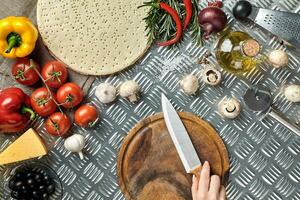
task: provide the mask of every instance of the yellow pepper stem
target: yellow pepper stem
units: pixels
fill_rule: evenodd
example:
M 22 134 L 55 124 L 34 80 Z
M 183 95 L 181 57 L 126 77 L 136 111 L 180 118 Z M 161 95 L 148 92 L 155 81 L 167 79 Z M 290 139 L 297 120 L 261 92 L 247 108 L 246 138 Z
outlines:
M 7 40 L 8 46 L 6 50 L 5 49 L 5 53 L 10 53 L 13 48 L 16 47 L 20 46 L 20 45 L 22 41 L 21 40 L 21 36 L 19 34 L 12 32 L 14 33 L 10 33 L 7 37 Z

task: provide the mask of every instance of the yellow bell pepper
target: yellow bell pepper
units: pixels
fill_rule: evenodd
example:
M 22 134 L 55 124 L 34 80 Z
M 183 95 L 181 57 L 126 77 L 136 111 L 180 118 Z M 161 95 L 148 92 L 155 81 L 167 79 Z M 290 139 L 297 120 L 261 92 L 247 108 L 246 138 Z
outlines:
M 27 56 L 34 50 L 36 42 L 38 38 L 38 32 L 36 28 L 29 19 L 25 17 L 20 17 L 10 16 L 0 20 L 0 53 L 3 57 L 10 58 L 23 57 Z

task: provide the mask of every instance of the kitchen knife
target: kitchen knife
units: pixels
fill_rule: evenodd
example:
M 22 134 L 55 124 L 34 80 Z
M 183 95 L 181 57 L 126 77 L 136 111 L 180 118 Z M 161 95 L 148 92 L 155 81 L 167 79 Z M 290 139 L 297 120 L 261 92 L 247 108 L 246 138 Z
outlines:
M 194 174 L 198 178 L 200 173 L 201 167 L 201 162 L 198 156 L 189 136 L 181 120 L 176 111 L 165 95 L 162 94 L 161 100 L 163 113 L 165 122 L 168 130 L 181 160 L 186 171 L 188 173 Z

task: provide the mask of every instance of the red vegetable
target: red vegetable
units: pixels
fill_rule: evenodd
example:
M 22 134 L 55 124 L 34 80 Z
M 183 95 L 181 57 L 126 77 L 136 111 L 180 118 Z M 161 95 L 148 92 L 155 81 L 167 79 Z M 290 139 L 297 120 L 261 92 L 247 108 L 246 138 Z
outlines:
M 78 105 L 83 100 L 84 94 L 81 88 L 75 83 L 69 82 L 70 83 L 66 83 L 59 88 L 56 95 L 58 103 L 59 103 L 65 108 L 72 108 Z
M 68 77 L 68 72 L 66 66 L 62 63 L 58 61 L 52 61 L 48 62 L 43 66 L 41 74 L 46 83 L 49 87 L 57 89 L 58 88 L 65 83 Z
M 21 89 L 13 87 L 9 88 L 7 88 L 0 91 L 0 132 L 13 133 L 18 132 L 24 129 L 26 126 L 29 120 L 31 120 L 35 118 L 35 113 L 29 108 L 30 106 L 30 100 L 29 96 L 24 93 Z M 30 113 L 30 116 L 27 116 L 26 113 Z
M 223 10 L 221 8 L 223 5 L 223 3 L 219 1 L 215 1 L 217 2 L 210 3 L 209 2 L 208 7 L 205 8 L 200 12 L 198 17 L 200 25 L 201 25 L 204 31 L 204 33 L 203 37 L 206 39 L 210 38 L 209 37 L 212 33 L 216 33 L 222 31 L 225 27 L 227 23 L 227 17 Z
M 66 134 L 70 128 L 71 127 L 71 123 L 69 118 L 68 117 L 68 116 L 63 113 L 59 112 L 56 112 L 49 116 L 45 123 L 45 127 L 47 131 L 50 135 L 57 136 L 61 136 Z
M 175 37 L 167 41 L 161 42 L 158 43 L 159 46 L 168 46 L 174 44 L 179 41 L 182 35 L 183 30 L 181 20 L 177 12 L 171 7 L 167 4 L 162 2 L 156 5 L 156 4 L 153 5 L 169 13 L 174 21 L 175 21 L 177 31 Z
M 183 29 L 185 30 L 187 27 L 191 19 L 193 13 L 192 8 L 192 4 L 191 0 L 183 0 L 184 6 L 185 4 L 186 14 L 184 22 L 184 26 Z
M 27 86 L 35 84 L 38 80 L 39 82 L 39 76 L 33 67 L 37 68 L 35 69 L 39 71 L 40 71 L 40 69 L 36 62 L 35 63 L 32 59 L 32 63 L 30 63 L 30 59 L 25 57 L 23 58 L 18 58 L 16 62 L 13 64 L 12 69 L 12 75 L 15 77 L 16 81 L 20 83 L 20 84 L 27 85 Z M 30 65 L 32 64 L 33 66 Z
M 74 118 L 74 120 L 76 124 L 82 127 L 93 127 L 95 124 L 98 118 L 98 112 L 95 106 L 86 104 L 81 106 L 75 111 Z
M 31 103 L 32 107 L 36 113 L 43 117 L 48 116 L 55 112 L 57 108 L 57 106 L 49 93 L 46 87 L 42 87 L 37 89 L 31 94 Z M 51 93 L 53 98 L 55 98 L 55 95 L 52 91 Z

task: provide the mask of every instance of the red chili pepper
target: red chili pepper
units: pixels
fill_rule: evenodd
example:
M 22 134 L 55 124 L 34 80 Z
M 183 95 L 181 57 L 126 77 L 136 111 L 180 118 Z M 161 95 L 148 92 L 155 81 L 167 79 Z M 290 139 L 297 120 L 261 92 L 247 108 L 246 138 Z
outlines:
M 35 117 L 35 113 L 29 108 L 30 106 L 30 97 L 24 93 L 21 89 L 13 87 L 9 88 L 7 88 L 0 91 L 0 132 L 13 133 L 18 132 L 22 130 L 26 127 L 28 121 L 34 119 Z M 28 113 L 31 115 L 29 117 L 25 114 Z
M 175 37 L 167 41 L 161 42 L 158 43 L 159 46 L 168 46 L 174 44 L 179 41 L 182 35 L 183 30 L 181 20 L 176 10 L 175 10 L 167 4 L 162 2 L 160 2 L 159 5 L 160 9 L 164 10 L 165 11 L 170 14 L 170 15 L 175 22 L 176 26 L 176 33 Z
M 183 27 L 184 31 L 187 27 L 191 19 L 193 13 L 192 4 L 191 0 L 183 0 L 183 2 L 185 6 L 186 12 L 186 16 L 184 22 L 184 29 Z

